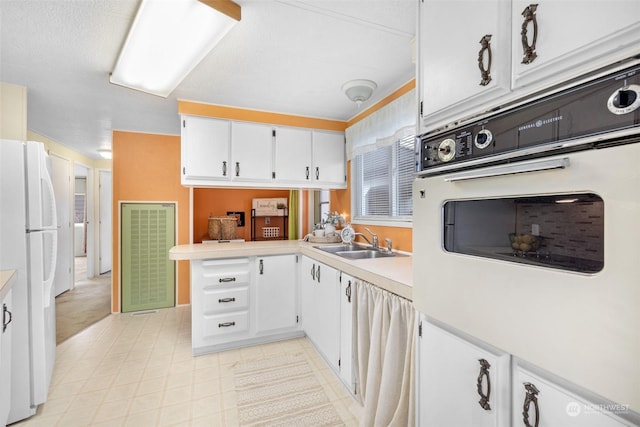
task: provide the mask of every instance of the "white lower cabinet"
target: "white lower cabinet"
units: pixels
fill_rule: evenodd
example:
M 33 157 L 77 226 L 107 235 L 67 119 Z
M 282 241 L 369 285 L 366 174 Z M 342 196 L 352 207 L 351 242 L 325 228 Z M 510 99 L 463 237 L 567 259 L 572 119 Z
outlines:
M 513 402 L 513 426 L 531 426 L 594 427 L 610 427 L 633 426 L 637 424 L 622 419 L 611 413 L 618 411 L 627 412 L 626 406 L 607 403 L 595 403 L 563 387 L 557 383 L 530 371 L 514 363 Z
M 206 353 L 216 346 L 249 337 L 249 289 L 251 277 L 250 258 L 239 258 L 237 259 L 209 260 L 195 260 L 191 262 L 191 293 L 192 315 L 192 350 L 194 355 Z
M 297 308 L 295 288 L 296 276 L 291 274 L 296 268 L 296 255 L 281 255 L 257 258 L 209 259 L 191 261 L 192 350 L 193 354 L 197 355 L 255 344 L 294 337 L 302 335 L 297 323 Z
M 0 425 L 6 425 L 9 414 L 11 399 L 11 371 L 12 365 L 11 361 L 12 347 L 11 341 L 12 339 L 12 292 L 10 288 L 0 303 L 2 323 L 0 330 Z
M 493 426 L 510 426 L 510 355 L 496 350 L 471 343 L 428 321 L 423 317 L 421 323 L 422 334 L 418 346 L 419 355 L 418 384 L 418 426 L 472 426 L 476 427 Z
M 276 331 L 292 329 L 297 327 L 298 316 L 297 309 L 297 274 L 295 274 L 297 267 L 297 255 L 280 255 L 276 256 L 257 257 L 255 270 L 256 320 L 256 333 L 261 334 L 270 333 Z
M 339 375 L 341 379 L 351 393 L 355 395 L 355 378 L 353 368 L 353 303 L 352 294 L 355 298 L 355 292 L 356 283 L 353 277 L 341 272 L 340 275 L 340 300 L 339 304 L 340 310 L 340 346 L 339 369 Z
M 302 288 L 301 305 L 303 329 L 316 348 L 334 370 L 338 372 L 340 336 L 340 312 L 338 296 L 339 291 L 338 270 L 307 257 L 303 256 L 301 267 L 301 284 Z
M 562 379 L 546 372 L 476 339 L 421 315 L 420 327 L 421 333 L 417 346 L 418 374 L 416 413 L 418 426 L 431 427 L 483 426 L 544 427 L 618 427 L 639 425 L 637 414 L 633 420 L 627 406 L 609 402 Z M 617 416 L 617 412 L 628 414 L 624 418 Z

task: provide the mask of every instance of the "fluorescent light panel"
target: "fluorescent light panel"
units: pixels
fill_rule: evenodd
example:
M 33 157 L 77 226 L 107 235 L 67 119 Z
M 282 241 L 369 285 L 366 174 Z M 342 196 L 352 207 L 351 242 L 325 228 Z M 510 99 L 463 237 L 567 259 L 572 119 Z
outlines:
M 113 83 L 164 97 L 168 96 L 176 87 L 229 31 L 238 21 L 196 0 L 143 0 L 109 80 Z

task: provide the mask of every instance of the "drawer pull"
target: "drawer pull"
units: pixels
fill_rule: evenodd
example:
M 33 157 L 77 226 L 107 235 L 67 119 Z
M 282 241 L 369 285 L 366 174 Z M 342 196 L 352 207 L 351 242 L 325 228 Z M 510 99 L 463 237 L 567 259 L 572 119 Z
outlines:
M 235 322 L 226 322 L 222 323 L 219 323 L 218 326 L 220 328 L 226 327 L 230 327 L 235 326 Z
M 538 34 L 538 28 L 536 16 L 536 12 L 538 4 L 531 4 L 526 7 L 522 13 L 524 20 L 521 27 L 521 39 L 523 50 L 523 55 L 522 64 L 528 64 L 534 61 L 537 56 L 536 49 L 536 45 Z M 532 41 L 529 45 L 528 36 L 528 25 L 530 21 L 533 26 L 533 32 Z
M 492 62 L 492 55 L 490 43 L 492 35 L 487 34 L 480 40 L 481 48 L 478 54 L 478 64 L 481 74 L 481 80 L 480 85 L 485 86 L 489 84 L 492 79 L 490 75 Z M 485 68 L 485 51 L 487 54 L 487 65 Z
M 488 361 L 484 359 L 479 359 L 480 367 L 479 374 L 477 380 L 477 391 L 480 397 L 479 403 L 482 408 L 487 411 L 492 410 L 489 403 L 491 390 L 491 385 L 490 381 L 489 372 L 490 365 Z M 486 377 L 487 391 L 484 395 L 483 388 L 483 381 Z
M 535 385 L 527 382 L 524 385 L 526 392 L 523 408 L 523 422 L 526 427 L 538 427 L 539 423 L 539 410 L 537 396 L 539 392 Z M 529 423 L 529 411 L 531 403 L 533 403 L 535 412 L 535 422 L 533 425 Z
M 219 281 L 220 283 L 235 282 L 236 280 L 236 278 L 234 277 L 229 277 L 225 278 L 220 278 Z
M 3 325 L 2 332 L 4 333 L 11 322 L 12 320 L 12 312 L 7 309 L 7 305 L 3 303 Z M 7 316 L 8 314 L 8 321 L 6 320 Z
M 235 301 L 236 299 L 234 298 L 222 298 L 217 301 L 220 303 L 236 302 Z

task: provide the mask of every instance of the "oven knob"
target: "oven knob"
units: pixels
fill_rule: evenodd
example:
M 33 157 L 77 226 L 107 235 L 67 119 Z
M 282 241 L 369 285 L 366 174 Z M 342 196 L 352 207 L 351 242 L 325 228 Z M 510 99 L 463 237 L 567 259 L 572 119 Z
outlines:
M 439 159 L 443 162 L 447 162 L 454 158 L 456 153 L 456 142 L 452 139 L 449 138 L 444 140 L 439 144 L 437 154 Z
M 491 131 L 487 129 L 482 129 L 476 135 L 474 141 L 474 145 L 478 148 L 483 149 L 490 145 L 493 141 L 493 136 Z
M 617 115 L 627 114 L 634 111 L 640 107 L 640 85 L 633 84 L 619 89 L 609 97 L 607 104 L 609 111 Z

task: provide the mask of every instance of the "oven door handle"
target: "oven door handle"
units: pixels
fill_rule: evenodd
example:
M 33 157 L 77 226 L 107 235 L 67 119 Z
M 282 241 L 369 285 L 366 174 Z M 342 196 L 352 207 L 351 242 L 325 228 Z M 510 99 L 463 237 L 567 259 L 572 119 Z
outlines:
M 447 182 L 456 182 L 480 178 L 484 178 L 515 174 L 567 168 L 570 164 L 569 157 L 551 160 L 528 162 L 528 163 L 504 165 L 486 168 L 449 175 L 443 180 Z

